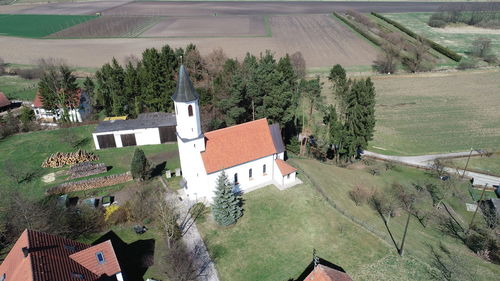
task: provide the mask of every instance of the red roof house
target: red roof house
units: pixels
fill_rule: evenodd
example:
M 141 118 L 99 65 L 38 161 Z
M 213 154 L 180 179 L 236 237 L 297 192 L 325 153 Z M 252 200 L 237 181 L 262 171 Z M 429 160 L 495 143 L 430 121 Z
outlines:
M 120 267 L 112 245 L 109 240 L 99 244 L 92 246 L 57 236 L 30 230 L 25 230 L 21 235 L 0 266 L 0 280 L 11 281 L 65 281 L 88 280 L 92 281 L 111 280 L 123 280 Z
M 304 280 L 305 281 L 353 281 L 347 273 L 331 268 L 321 264 L 318 264 L 314 269 Z
M 3 92 L 0 92 L 0 108 L 10 106 L 11 104 L 11 103 L 8 98 L 7 98 Z

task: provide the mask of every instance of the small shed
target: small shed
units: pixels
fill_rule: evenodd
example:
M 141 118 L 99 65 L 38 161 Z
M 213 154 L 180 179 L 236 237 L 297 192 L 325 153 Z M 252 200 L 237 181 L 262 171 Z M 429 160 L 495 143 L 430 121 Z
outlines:
M 154 113 L 144 113 L 139 115 L 137 119 L 123 120 L 113 120 L 100 122 L 93 133 L 93 137 L 96 149 L 112 148 L 117 147 L 136 146 L 158 144 L 177 141 L 176 134 L 176 119 L 175 115 L 171 113 L 156 112 Z

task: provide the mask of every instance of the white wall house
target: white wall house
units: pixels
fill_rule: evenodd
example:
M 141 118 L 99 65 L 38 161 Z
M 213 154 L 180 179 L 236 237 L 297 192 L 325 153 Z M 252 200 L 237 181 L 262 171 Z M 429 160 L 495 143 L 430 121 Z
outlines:
M 201 129 L 201 120 L 199 110 L 199 95 L 195 90 L 184 67 L 182 65 L 179 72 L 179 79 L 176 91 L 172 97 L 174 102 L 177 124 L 176 128 L 178 145 L 185 193 L 192 200 L 199 200 L 209 203 L 213 200 L 217 179 L 223 170 L 226 173 L 235 190 L 245 192 L 271 184 L 276 185 L 279 189 L 291 186 L 300 182 L 296 177 L 296 169 L 291 166 L 284 161 L 284 154 L 285 150 L 279 126 L 278 124 L 269 125 L 265 118 L 209 132 L 203 133 Z
M 84 92 L 79 89 L 77 95 L 77 101 L 73 104 L 68 106 L 68 111 L 69 119 L 73 122 L 82 122 L 89 116 L 92 111 L 92 108 L 88 94 Z M 61 119 L 63 114 L 63 110 L 59 109 L 52 111 L 45 109 L 39 93 L 37 93 L 33 102 L 32 106 L 35 113 L 36 119 L 47 123 L 54 123 Z
M 176 141 L 175 124 L 176 126 L 176 118 L 174 114 L 168 113 L 157 112 L 155 113 L 148 113 L 140 114 L 137 119 L 127 120 L 113 120 L 100 122 L 93 133 L 93 138 L 96 149 L 112 148 L 117 147 L 136 146 L 158 144 Z

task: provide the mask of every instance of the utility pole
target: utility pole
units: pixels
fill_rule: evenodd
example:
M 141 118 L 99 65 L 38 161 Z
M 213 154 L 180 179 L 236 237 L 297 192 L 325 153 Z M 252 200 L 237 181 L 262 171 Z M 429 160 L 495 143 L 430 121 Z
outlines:
M 468 232 L 469 232 L 473 224 L 473 222 L 475 218 L 477 212 L 479 208 L 479 204 L 480 204 L 482 200 L 486 189 L 488 185 L 487 183 L 485 184 L 480 197 L 479 201 L 477 203 L 476 209 L 474 213 L 470 223 L 469 226 L 467 233 Z
M 473 148 L 471 148 L 470 153 L 466 162 L 466 164 L 462 175 L 461 180 L 463 180 L 466 170 L 467 169 L 470 158 L 473 151 Z

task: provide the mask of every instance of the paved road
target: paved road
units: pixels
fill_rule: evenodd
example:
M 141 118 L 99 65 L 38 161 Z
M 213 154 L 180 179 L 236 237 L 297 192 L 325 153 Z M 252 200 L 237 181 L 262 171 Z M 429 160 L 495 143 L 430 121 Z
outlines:
M 430 168 L 433 163 L 434 159 L 444 158 L 465 157 L 469 156 L 470 151 L 454 153 L 436 154 L 416 156 L 394 156 L 386 155 L 368 151 L 364 151 L 363 155 L 379 159 L 392 161 L 423 168 Z M 491 186 L 500 184 L 500 177 L 492 176 L 474 172 L 466 171 L 465 173 L 465 177 L 474 178 L 474 185 L 483 185 L 487 184 L 490 188 Z M 465 170 L 461 169 L 449 168 L 448 167 L 444 169 L 450 173 L 457 173 L 461 176 Z M 479 152 L 473 151 L 472 155 L 479 155 Z
M 247 2 L 243 1 L 229 2 L 222 1 L 164 2 L 153 1 L 149 2 L 142 1 L 129 3 L 118 1 L 97 1 L 95 2 L 55 3 L 41 4 L 20 9 L 16 13 L 31 14 L 93 14 L 100 11 L 105 15 L 121 14 L 134 15 L 150 15 L 181 16 L 212 15 L 216 13 L 220 15 L 255 15 L 270 14 L 274 15 L 281 14 L 326 14 L 336 11 L 356 10 L 362 12 L 383 12 L 387 13 L 406 12 L 432 12 L 437 10 L 445 4 L 449 7 L 459 7 L 463 10 L 471 10 L 482 9 L 486 6 L 500 11 L 500 3 L 465 2 L 460 3 L 454 2 L 449 3 L 439 2 L 367 2 L 356 1 L 352 2 L 304 1 L 280 2 L 253 1 Z

